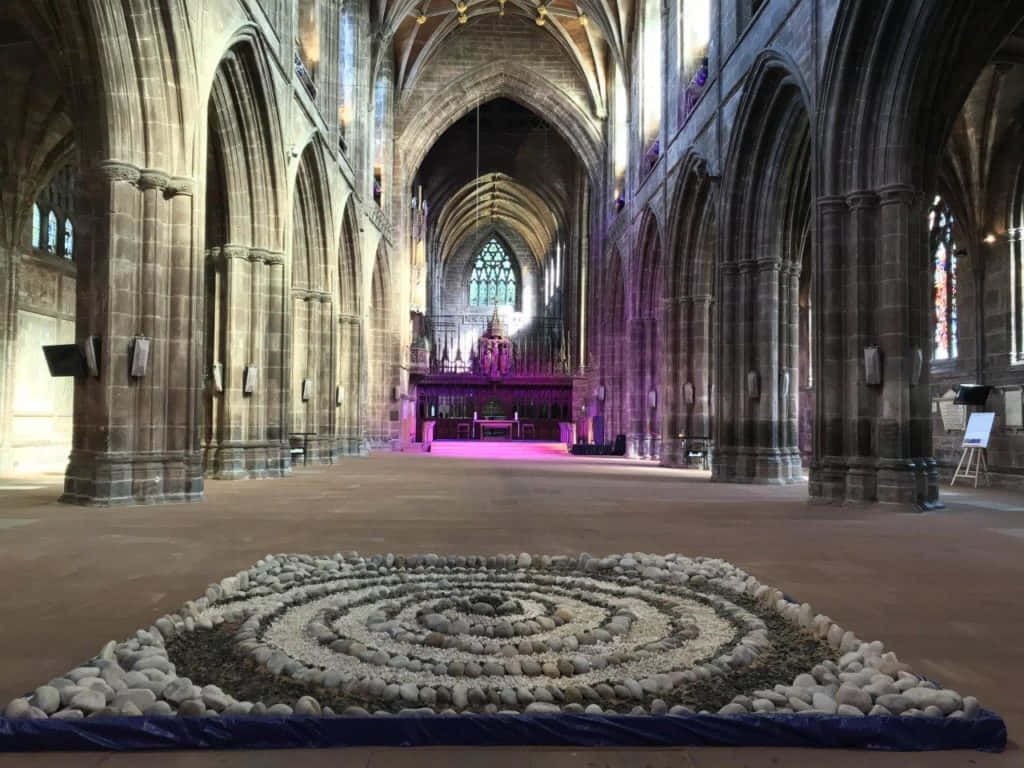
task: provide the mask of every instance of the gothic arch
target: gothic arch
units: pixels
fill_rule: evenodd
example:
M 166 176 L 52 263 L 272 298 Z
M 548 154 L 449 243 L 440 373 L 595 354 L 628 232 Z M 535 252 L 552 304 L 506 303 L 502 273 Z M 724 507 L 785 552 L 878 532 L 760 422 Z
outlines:
M 369 401 L 367 432 L 371 447 L 388 448 L 398 436 L 400 420 L 399 413 L 399 398 L 395 397 L 400 385 L 397 319 L 394 315 L 393 287 L 389 255 L 383 243 L 378 248 L 371 280 L 369 303 L 368 351 L 369 373 L 368 380 Z
M 328 244 L 328 216 L 329 206 L 323 159 L 317 142 L 311 142 L 302 153 L 295 182 L 292 217 L 290 359 L 290 412 L 289 433 L 304 433 L 304 461 L 332 463 L 337 455 L 336 432 L 336 397 L 337 337 L 336 300 L 333 289 L 334 276 Z
M 281 198 L 285 172 L 275 148 L 282 145 L 274 104 L 256 39 L 243 30 L 218 64 L 211 85 L 207 110 L 205 187 L 206 223 L 206 359 L 208 380 L 219 374 L 223 388 L 205 387 L 206 431 L 205 469 L 219 479 L 274 476 L 289 472 L 287 387 L 287 343 L 290 312 L 286 305 L 287 286 Z M 258 381 L 246 392 L 246 375 Z
M 251 40 L 243 37 L 227 51 L 217 68 L 211 88 L 208 113 L 210 145 L 207 156 L 216 155 L 224 174 L 226 213 L 225 243 L 279 252 L 283 250 L 281 235 L 281 200 L 284 172 L 281 160 L 274 148 L 281 146 L 282 142 L 272 90 L 259 62 L 261 58 Z
M 406 127 L 398 141 L 405 169 L 412 174 L 418 169 L 430 148 L 449 127 L 474 109 L 476 105 L 500 98 L 507 98 L 545 117 L 573 149 L 586 169 L 588 177 L 593 183 L 599 179 L 602 167 L 602 141 L 598 129 L 578 105 L 546 78 L 524 67 L 511 66 L 506 62 L 488 63 L 448 85 L 444 91 L 448 95 L 419 106 L 412 114 L 404 113 L 402 120 Z
M 796 482 L 801 476 L 797 445 L 796 342 L 798 286 L 810 216 L 812 180 L 809 167 L 812 155 L 807 88 L 790 60 L 770 50 L 758 57 L 751 69 L 733 129 L 723 185 L 721 232 L 721 298 L 717 305 L 721 333 L 717 345 L 718 417 L 715 424 L 716 448 L 713 475 L 718 480 L 767 483 Z
M 634 279 L 631 283 L 631 306 L 627 346 L 630 352 L 628 391 L 630 422 L 627 437 L 627 450 L 630 455 L 658 459 L 660 455 L 662 433 L 661 414 L 664 410 L 661 400 L 661 373 L 658 364 L 661 359 L 664 325 L 663 311 L 664 253 L 658 220 L 649 208 L 642 214 L 633 269 Z
M 711 435 L 714 375 L 714 344 L 717 337 L 715 317 L 717 238 L 717 185 L 709 174 L 706 160 L 690 151 L 681 164 L 678 185 L 672 207 L 671 232 L 664 287 L 666 304 L 666 350 L 663 374 L 665 404 L 662 461 L 666 465 L 686 465 L 686 446 L 678 436 L 707 437 Z

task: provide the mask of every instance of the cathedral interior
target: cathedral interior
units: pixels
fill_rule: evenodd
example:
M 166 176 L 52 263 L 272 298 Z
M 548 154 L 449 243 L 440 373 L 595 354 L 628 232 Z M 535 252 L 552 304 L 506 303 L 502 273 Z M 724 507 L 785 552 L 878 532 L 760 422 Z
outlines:
M 1023 616 L 1012 589 L 1024 575 L 1024 158 L 1024 6 L 1015 0 L 64 0 L 5 0 L 0 7 L 0 568 L 8 620 L 0 621 L 0 705 L 175 607 L 218 578 L 273 552 L 680 552 L 726 558 L 894 643 L 915 667 L 982 694 L 1015 730 L 1024 727 Z M 649 754 L 666 765 L 813 765 L 796 751 L 693 751 Z M 506 750 L 482 758 L 503 765 L 640 765 L 638 753 Z M 473 764 L 480 752 L 454 750 L 418 756 L 371 749 L 348 753 L 356 765 Z M 961 765 L 950 758 L 846 754 L 836 765 Z M 1012 765 L 1017 755 L 976 755 L 980 765 Z M 19 756 L 17 765 L 65 764 L 53 756 Z

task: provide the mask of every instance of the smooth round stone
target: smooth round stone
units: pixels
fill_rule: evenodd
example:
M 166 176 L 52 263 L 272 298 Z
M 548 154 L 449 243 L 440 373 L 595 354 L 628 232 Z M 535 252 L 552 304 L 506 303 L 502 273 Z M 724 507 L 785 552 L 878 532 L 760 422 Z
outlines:
M 481 666 L 474 662 L 470 662 L 465 665 L 464 675 L 469 678 L 476 678 L 480 677 L 482 670 Z
M 468 694 L 467 687 L 463 685 L 455 685 L 452 689 L 452 702 L 457 709 L 465 709 L 468 705 Z
M 571 703 L 579 703 L 583 701 L 583 695 L 580 689 L 575 686 L 568 686 L 563 692 L 565 700 Z
M 812 705 L 817 710 L 833 714 L 836 712 L 838 706 L 835 700 L 826 694 L 821 692 L 815 692 L 812 697 Z
M 515 690 L 511 688 L 503 688 L 500 693 L 501 704 L 507 707 L 515 707 L 520 703 Z
M 286 717 L 293 714 L 293 710 L 291 706 L 281 703 L 277 703 L 267 708 L 266 713 L 268 716 L 277 717 Z
M 544 675 L 550 678 L 558 678 L 560 674 L 559 668 L 555 663 L 547 662 L 541 665 L 541 670 Z
M 523 673 L 528 676 L 537 676 L 541 674 L 542 668 L 539 663 L 531 659 L 526 659 L 521 662 Z
M 482 670 L 484 675 L 491 676 L 499 676 L 505 673 L 504 665 L 495 661 L 489 661 L 484 663 Z
M 866 714 L 861 709 L 855 706 L 847 704 L 840 704 L 837 708 L 837 714 L 841 716 L 856 717 L 862 717 Z
M 861 689 L 844 682 L 837 691 L 835 699 L 839 705 L 846 705 L 854 707 L 862 714 L 867 713 L 870 709 L 873 703 L 870 694 Z
M 684 715 L 693 714 L 693 710 L 683 705 L 673 705 L 669 710 L 669 715 Z
M 48 715 L 55 713 L 60 708 L 61 700 L 60 693 L 56 688 L 47 685 L 36 688 L 31 701 L 32 705 L 36 706 Z
M 586 706 L 584 710 L 585 713 L 588 714 L 598 715 L 603 714 L 603 709 L 598 705 L 593 703 Z
M 380 695 L 381 699 L 386 703 L 392 702 L 398 699 L 400 695 L 400 687 L 396 682 L 391 684 L 387 684 Z
M 669 711 L 666 702 L 661 699 L 655 699 L 651 701 L 650 709 L 651 713 L 657 715 L 664 715 Z
M 349 717 L 369 717 L 370 713 L 362 707 L 356 706 L 347 706 L 342 712 L 342 716 Z
M 303 696 L 297 700 L 294 710 L 295 714 L 300 715 L 315 716 L 319 716 L 322 711 L 320 704 L 316 699 L 310 696 Z
M 174 714 L 172 707 L 165 701 L 160 701 L 158 700 L 148 707 L 142 710 L 145 715 L 165 716 Z
M 51 719 L 68 720 L 84 719 L 84 715 L 80 710 L 74 709 L 64 709 L 52 714 Z
M 25 719 L 29 718 L 30 711 L 32 706 L 27 698 L 20 697 L 14 699 L 7 704 L 4 711 L 4 716 L 11 719 Z
M 731 702 L 721 708 L 717 713 L 723 715 L 746 714 L 748 713 L 748 709 L 741 704 L 735 702 Z
M 615 691 L 608 683 L 599 683 L 593 687 L 594 689 L 601 699 L 607 700 L 611 700 L 615 698 Z
M 481 707 L 487 703 L 487 697 L 481 689 L 475 687 L 468 689 L 467 693 L 468 705 L 476 707 Z
M 458 661 L 448 663 L 447 672 L 450 677 L 460 677 L 464 675 L 465 669 L 465 663 Z
M 575 669 L 573 662 L 568 659 L 563 658 L 559 658 L 556 665 L 559 673 L 563 676 L 573 676 Z
M 415 684 L 411 683 L 400 684 L 399 694 L 402 700 L 411 703 L 419 703 L 419 689 Z
M 551 704 L 544 702 L 535 701 L 534 703 L 528 705 L 525 710 L 526 713 L 532 714 L 536 713 L 545 714 L 559 713 L 561 710 L 559 706 L 555 704 Z
M 879 704 L 875 704 L 869 712 L 868 714 L 871 716 L 891 716 L 894 714 L 885 707 Z
M 206 711 L 206 707 L 201 699 L 189 699 L 182 702 L 179 706 L 178 711 L 178 715 L 184 717 L 198 717 L 203 715 Z
M 103 693 L 94 690 L 86 689 L 75 694 L 71 699 L 69 703 L 69 707 L 81 710 L 87 715 L 100 711 L 106 707 L 107 700 Z

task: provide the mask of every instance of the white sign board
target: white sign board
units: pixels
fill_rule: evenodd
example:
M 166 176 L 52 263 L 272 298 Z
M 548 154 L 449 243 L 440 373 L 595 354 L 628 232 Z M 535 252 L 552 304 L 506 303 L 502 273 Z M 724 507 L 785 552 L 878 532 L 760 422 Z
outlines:
M 991 412 L 985 413 L 974 413 L 970 416 L 964 436 L 962 447 L 967 448 L 987 448 L 994 420 L 995 414 Z

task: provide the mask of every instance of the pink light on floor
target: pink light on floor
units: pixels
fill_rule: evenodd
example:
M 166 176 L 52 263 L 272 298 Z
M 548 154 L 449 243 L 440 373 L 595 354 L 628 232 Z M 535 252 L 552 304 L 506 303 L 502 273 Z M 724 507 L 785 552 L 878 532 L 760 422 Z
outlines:
M 513 461 L 546 461 L 571 458 L 565 443 L 555 443 L 477 440 L 447 441 L 433 441 L 430 453 L 435 456 L 465 459 L 475 459 Z

